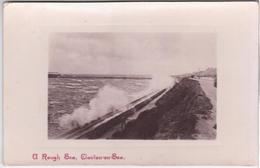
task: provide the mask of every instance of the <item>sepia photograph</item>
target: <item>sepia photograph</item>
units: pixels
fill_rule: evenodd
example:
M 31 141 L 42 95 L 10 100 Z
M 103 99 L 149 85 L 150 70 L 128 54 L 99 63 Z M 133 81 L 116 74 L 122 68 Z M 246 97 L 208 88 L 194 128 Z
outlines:
M 216 99 L 217 79 L 215 46 L 216 48 L 216 38 L 214 33 L 108 33 L 55 33 L 50 36 L 50 47 L 48 83 L 48 135 L 50 139 L 148 139 L 152 140 L 181 139 L 215 139 L 217 127 L 216 118 Z

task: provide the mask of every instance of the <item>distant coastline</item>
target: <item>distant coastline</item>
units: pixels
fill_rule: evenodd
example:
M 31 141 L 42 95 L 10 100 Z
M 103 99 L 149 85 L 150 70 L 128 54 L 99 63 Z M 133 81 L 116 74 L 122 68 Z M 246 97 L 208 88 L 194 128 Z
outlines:
M 115 74 L 64 74 L 56 72 L 49 72 L 48 74 L 48 78 L 79 78 L 98 79 L 100 78 L 105 79 L 151 79 L 153 78 L 152 75 L 139 75 L 131 74 L 133 75 Z M 216 78 L 217 75 L 216 68 L 208 68 L 205 70 L 189 73 L 187 73 L 179 75 L 171 75 L 171 77 L 178 78 L 190 77 L 194 76 L 201 77 L 209 77 Z
M 48 78 L 80 78 L 95 79 L 99 78 L 106 79 L 152 79 L 152 76 L 150 75 L 113 75 L 107 74 L 109 75 L 105 74 L 63 74 L 55 72 L 51 72 L 48 74 Z

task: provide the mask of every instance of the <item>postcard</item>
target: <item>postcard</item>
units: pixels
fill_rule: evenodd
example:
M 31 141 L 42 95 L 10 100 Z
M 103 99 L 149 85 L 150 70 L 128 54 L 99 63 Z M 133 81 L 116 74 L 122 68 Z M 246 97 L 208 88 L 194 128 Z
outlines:
M 6 165 L 205 165 L 256 165 L 258 161 L 257 139 L 258 109 L 258 3 L 254 2 L 144 2 L 62 3 L 33 2 L 29 3 L 9 2 L 4 5 L 4 152 L 4 161 Z

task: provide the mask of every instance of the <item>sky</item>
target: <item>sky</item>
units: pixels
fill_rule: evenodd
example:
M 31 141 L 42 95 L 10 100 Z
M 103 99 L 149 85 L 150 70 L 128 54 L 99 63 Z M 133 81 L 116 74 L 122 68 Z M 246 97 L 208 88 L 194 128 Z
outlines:
M 158 74 L 175 75 L 203 70 L 209 67 L 216 67 L 216 35 L 213 33 L 109 33 L 104 32 L 100 33 L 59 33 L 53 34 L 50 38 L 50 42 L 49 47 L 50 51 L 49 60 L 49 72 L 54 72 L 74 74 L 112 74 L 135 75 L 147 75 Z

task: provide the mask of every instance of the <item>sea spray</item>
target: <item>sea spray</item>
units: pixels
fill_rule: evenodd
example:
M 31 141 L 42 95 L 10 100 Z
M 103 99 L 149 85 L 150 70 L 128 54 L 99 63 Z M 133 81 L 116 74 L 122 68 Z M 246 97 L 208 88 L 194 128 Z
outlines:
M 137 99 L 141 97 L 149 94 L 166 88 L 173 87 L 175 84 L 176 83 L 175 78 L 169 75 L 167 75 L 155 73 L 155 74 L 152 75 L 152 79 L 149 82 L 149 83 L 148 87 L 144 90 L 140 92 L 134 94 L 132 97 L 133 100 Z
M 123 111 L 125 107 L 129 102 L 153 92 L 169 87 L 174 85 L 174 78 L 170 76 L 166 76 L 161 74 L 159 75 L 154 75 L 147 88 L 146 89 L 131 96 L 126 94 L 125 91 L 111 85 L 107 85 L 100 89 L 97 94 L 94 98 L 90 100 L 88 106 L 84 105 L 76 109 L 70 114 L 66 114 L 59 118 L 59 125 L 63 128 L 67 129 L 71 129 L 79 127 L 94 120 L 107 114 L 107 113 L 114 112 L 119 110 Z
M 152 79 L 149 86 L 149 90 L 153 90 L 152 91 L 156 90 L 160 90 L 174 85 L 175 83 L 175 78 L 170 76 L 171 75 L 167 75 L 156 73 L 158 74 L 153 74 Z
M 62 128 L 71 129 L 82 126 L 87 123 L 96 119 L 103 116 L 108 113 L 113 112 L 122 108 L 129 103 L 129 99 L 125 92 L 115 87 L 110 85 L 106 85 L 98 91 L 97 95 L 91 100 L 90 101 L 88 106 L 82 106 L 76 109 L 70 114 L 66 114 L 59 118 L 59 123 Z

